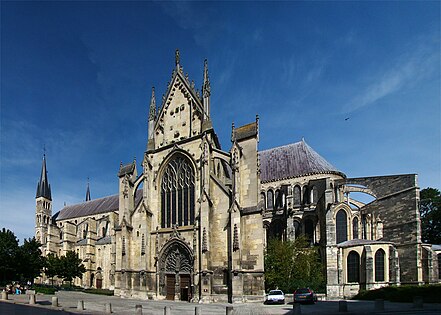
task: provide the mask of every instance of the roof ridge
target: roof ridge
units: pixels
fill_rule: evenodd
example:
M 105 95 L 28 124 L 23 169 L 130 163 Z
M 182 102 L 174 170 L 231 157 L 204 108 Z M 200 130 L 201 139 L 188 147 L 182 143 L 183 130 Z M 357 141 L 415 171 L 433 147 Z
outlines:
M 263 150 L 258 151 L 259 153 L 262 152 L 272 151 L 273 150 L 287 147 L 292 146 L 298 144 L 302 142 L 302 140 L 296 142 L 283 145 L 282 145 L 275 147 Z M 306 142 L 305 143 L 306 145 Z

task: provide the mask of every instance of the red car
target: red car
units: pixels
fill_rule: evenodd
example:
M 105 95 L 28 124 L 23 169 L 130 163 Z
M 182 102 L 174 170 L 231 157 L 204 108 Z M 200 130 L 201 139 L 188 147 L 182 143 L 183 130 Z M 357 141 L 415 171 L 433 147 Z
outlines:
M 314 292 L 314 291 L 308 288 L 300 288 L 295 291 L 293 296 L 294 298 L 294 303 L 310 303 L 314 304 L 317 300 L 317 296 Z

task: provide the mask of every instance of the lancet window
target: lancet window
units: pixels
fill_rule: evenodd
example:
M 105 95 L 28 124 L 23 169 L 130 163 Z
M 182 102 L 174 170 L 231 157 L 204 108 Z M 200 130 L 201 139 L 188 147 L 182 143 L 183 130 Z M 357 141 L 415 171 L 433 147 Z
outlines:
M 195 204 L 195 177 L 193 169 L 187 159 L 179 155 L 169 162 L 163 175 L 161 185 L 161 228 L 171 227 L 176 224 L 179 226 L 192 225 L 194 224 Z

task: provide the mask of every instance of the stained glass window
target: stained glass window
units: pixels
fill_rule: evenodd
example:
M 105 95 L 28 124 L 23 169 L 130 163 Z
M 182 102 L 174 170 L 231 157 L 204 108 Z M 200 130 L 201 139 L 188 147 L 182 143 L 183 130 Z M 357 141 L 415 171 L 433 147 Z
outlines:
M 163 175 L 161 186 L 161 228 L 172 227 L 175 223 L 179 226 L 194 225 L 195 197 L 195 178 L 193 169 L 187 159 L 179 155 L 169 162 Z

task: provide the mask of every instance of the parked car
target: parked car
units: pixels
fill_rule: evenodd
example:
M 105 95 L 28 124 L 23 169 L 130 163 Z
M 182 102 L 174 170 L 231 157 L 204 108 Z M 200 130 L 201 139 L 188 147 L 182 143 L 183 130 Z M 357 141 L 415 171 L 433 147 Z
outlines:
M 285 296 L 282 290 L 270 290 L 268 294 L 266 295 L 265 304 L 271 304 L 276 303 L 285 304 Z
M 295 290 L 293 297 L 294 297 L 294 302 L 297 303 L 310 303 L 315 304 L 313 303 L 317 302 L 317 296 L 314 292 L 314 291 L 308 288 L 302 288 Z

